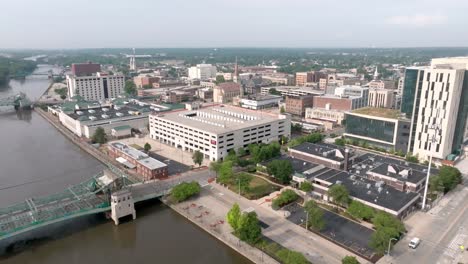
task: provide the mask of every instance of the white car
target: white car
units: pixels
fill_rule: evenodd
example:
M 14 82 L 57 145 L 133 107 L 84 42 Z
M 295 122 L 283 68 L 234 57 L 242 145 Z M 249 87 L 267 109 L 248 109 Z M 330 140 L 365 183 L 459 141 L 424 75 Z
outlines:
M 416 237 L 412 239 L 411 240 L 409 244 L 409 247 L 414 249 L 420 244 L 421 240 L 418 238 Z

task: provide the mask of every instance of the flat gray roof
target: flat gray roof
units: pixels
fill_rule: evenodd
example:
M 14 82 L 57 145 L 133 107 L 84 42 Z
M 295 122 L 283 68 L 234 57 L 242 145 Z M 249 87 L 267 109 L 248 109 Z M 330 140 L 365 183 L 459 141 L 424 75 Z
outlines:
M 167 166 L 166 164 L 162 162 L 150 157 L 145 153 L 134 148 L 119 142 L 114 142 L 109 144 L 113 146 L 113 147 L 119 149 L 120 151 L 125 153 L 134 159 L 139 163 L 148 168 L 152 170 L 155 169 L 162 168 Z
M 198 130 L 219 134 L 247 128 L 264 124 L 266 125 L 274 121 L 280 120 L 278 115 L 246 109 L 238 107 L 223 105 L 213 106 L 196 110 L 178 111 L 161 114 L 155 114 L 158 118 L 187 126 Z

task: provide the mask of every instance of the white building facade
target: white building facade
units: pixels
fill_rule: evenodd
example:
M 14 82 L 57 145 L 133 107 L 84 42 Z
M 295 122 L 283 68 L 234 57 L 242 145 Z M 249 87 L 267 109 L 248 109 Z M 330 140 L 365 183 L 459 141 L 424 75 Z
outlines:
M 149 116 L 150 130 L 150 137 L 154 139 L 189 152 L 199 151 L 212 161 L 222 160 L 228 154 L 230 150 L 236 150 L 242 147 L 246 148 L 249 144 L 278 142 L 282 136 L 290 137 L 290 117 L 286 115 L 278 115 L 263 113 L 231 106 L 216 106 L 199 109 L 194 111 L 183 111 L 167 113 L 161 115 L 153 114 Z
M 68 93 L 69 99 L 77 95 L 81 96 L 84 100 L 91 101 L 99 101 L 111 98 L 116 98 L 120 95 L 124 93 L 125 79 L 124 75 L 106 75 L 99 73 L 95 75 L 91 76 L 81 76 L 67 75 L 66 79 L 67 83 Z
M 416 118 L 414 118 L 416 125 L 414 136 L 413 154 L 424 160 L 428 160 L 431 152 L 435 159 L 443 160 L 456 149 L 461 148 L 461 143 L 468 139 L 467 121 L 468 87 L 467 73 L 468 67 L 468 57 L 450 58 L 433 59 L 430 67 L 424 71 L 421 91 L 419 97 L 419 110 Z M 434 139 L 435 143 L 431 144 Z
M 189 79 L 193 79 L 206 80 L 211 78 L 215 78 L 217 73 L 217 67 L 210 64 L 199 64 L 197 65 L 189 68 L 188 71 L 188 75 Z

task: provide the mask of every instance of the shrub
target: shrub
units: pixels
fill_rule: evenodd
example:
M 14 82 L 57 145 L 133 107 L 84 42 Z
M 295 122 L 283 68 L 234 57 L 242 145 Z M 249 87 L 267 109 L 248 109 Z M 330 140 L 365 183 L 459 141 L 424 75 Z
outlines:
M 273 200 L 272 204 L 272 208 L 276 210 L 277 210 L 285 205 L 286 205 L 297 200 L 300 197 L 292 190 L 289 189 L 282 192 L 281 193 L 278 197 Z
M 313 186 L 310 182 L 306 181 L 305 181 L 301 183 L 300 184 L 299 189 L 305 192 L 309 192 L 313 190 Z
M 181 202 L 186 200 L 194 195 L 198 194 L 200 191 L 200 185 L 196 182 L 195 181 L 188 183 L 189 182 L 184 182 L 174 187 L 173 188 L 171 192 L 171 197 L 177 202 Z

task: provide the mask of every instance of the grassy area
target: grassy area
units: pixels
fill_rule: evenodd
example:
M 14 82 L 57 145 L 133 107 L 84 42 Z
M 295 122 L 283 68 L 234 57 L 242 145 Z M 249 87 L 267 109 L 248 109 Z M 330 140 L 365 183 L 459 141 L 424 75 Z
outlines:
M 249 185 L 249 187 L 242 191 L 241 194 L 242 195 L 246 198 L 252 200 L 258 199 L 280 189 L 276 186 L 271 184 L 265 180 L 261 178 L 257 177 L 254 176 L 252 180 Z M 238 186 L 234 184 L 229 184 L 228 187 L 230 190 L 237 193 L 238 191 Z
M 141 150 L 144 148 L 137 144 L 130 144 L 130 146 L 136 149 Z
M 400 113 L 398 110 L 381 108 L 375 108 L 370 107 L 366 108 L 361 108 L 353 110 L 352 113 L 374 116 L 386 118 L 398 119 L 400 117 Z
M 311 263 L 299 252 L 294 251 L 290 250 L 275 242 L 265 237 L 254 246 L 263 251 L 268 255 L 274 259 L 281 263 L 288 264 L 296 263 L 299 264 L 307 264 Z

